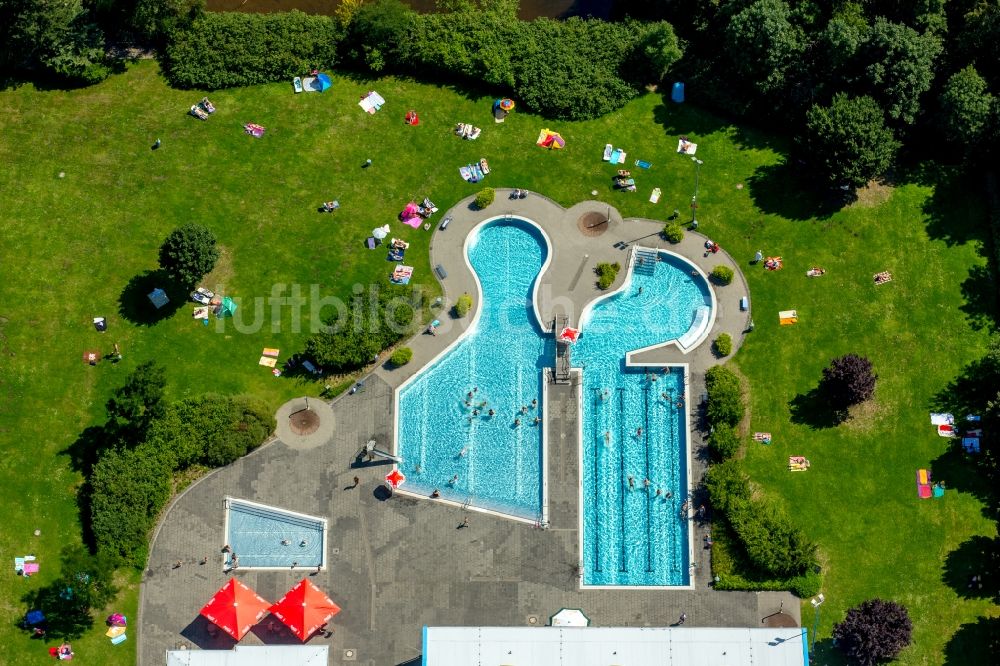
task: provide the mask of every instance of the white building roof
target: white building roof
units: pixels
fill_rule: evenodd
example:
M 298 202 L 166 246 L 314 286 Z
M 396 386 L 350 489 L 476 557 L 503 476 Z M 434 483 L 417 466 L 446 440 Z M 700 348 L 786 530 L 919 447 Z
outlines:
M 304 646 L 244 646 L 236 645 L 233 650 L 167 650 L 166 655 L 166 666 L 326 666 L 328 662 L 328 645 Z
M 690 666 L 808 666 L 807 637 L 803 628 L 696 628 L 674 627 L 665 628 L 545 627 L 425 627 L 423 638 L 423 666 Z

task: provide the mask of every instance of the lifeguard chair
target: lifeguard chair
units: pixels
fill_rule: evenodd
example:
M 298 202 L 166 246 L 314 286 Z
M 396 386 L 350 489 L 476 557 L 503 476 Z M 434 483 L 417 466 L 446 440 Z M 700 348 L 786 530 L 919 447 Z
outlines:
M 413 110 L 409 110 L 405 116 L 405 121 L 407 125 L 415 126 L 419 124 L 419 118 L 417 112 Z

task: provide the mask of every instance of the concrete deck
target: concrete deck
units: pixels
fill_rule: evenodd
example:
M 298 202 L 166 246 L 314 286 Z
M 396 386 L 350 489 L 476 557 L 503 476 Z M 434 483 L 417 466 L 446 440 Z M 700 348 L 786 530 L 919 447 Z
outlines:
M 456 322 L 444 317 L 441 336 L 420 335 L 413 339 L 414 362 L 399 370 L 379 369 L 356 394 L 337 397 L 321 420 L 324 442 L 314 435 L 296 440 L 287 432 L 259 450 L 193 485 L 169 507 L 153 540 L 149 565 L 142 582 L 137 640 L 139 664 L 162 664 L 165 651 L 182 644 L 195 649 L 230 648 L 231 639 L 210 638 L 197 611 L 228 578 L 218 565 L 223 536 L 223 497 L 229 495 L 328 518 L 330 529 L 326 571 L 236 571 L 236 575 L 270 601 L 276 600 L 300 578 L 308 575 L 344 609 L 330 624 L 334 635 L 310 639 L 331 643 L 330 664 L 353 663 L 386 666 L 407 663 L 420 655 L 422 625 L 542 625 L 563 606 L 583 608 L 596 626 L 665 626 L 687 612 L 689 626 L 757 626 L 781 606 L 799 622 L 799 602 L 788 593 L 715 592 L 710 588 L 708 552 L 699 548 L 706 525 L 693 526 L 695 590 L 579 590 L 578 438 L 576 385 L 548 386 L 549 530 L 424 499 L 384 495 L 380 481 L 390 468 L 388 464 L 356 465 L 355 454 L 372 435 L 383 445 L 392 438 L 393 390 L 460 336 L 472 317 Z M 590 201 L 567 210 L 534 193 L 524 200 L 508 201 L 503 190 L 488 211 L 472 211 L 464 201 L 449 213 L 454 219 L 445 232 L 437 231 L 432 248 L 432 264 L 442 263 L 449 273 L 444 282 L 448 304 L 465 291 L 475 294 L 475 282 L 463 258 L 463 239 L 478 221 L 508 212 L 535 220 L 554 242 L 552 264 L 542 279 L 540 294 L 542 317 L 553 317 L 562 307 L 575 323 L 587 302 L 599 295 L 592 270 L 598 261 L 624 261 L 628 243 L 668 248 L 658 236 L 662 223 L 645 220 L 621 220 L 613 210 L 610 230 L 597 238 L 578 232 L 575 221 L 582 211 L 608 208 Z M 716 289 L 719 305 L 714 327 L 704 343 L 687 355 L 668 348 L 648 352 L 657 363 L 690 362 L 690 395 L 701 395 L 704 369 L 717 361 L 707 348 L 718 332 L 728 331 L 738 346 L 749 313 L 739 311 L 738 300 L 747 293 L 740 271 L 733 285 Z M 683 242 L 668 249 L 692 260 L 707 273 L 715 264 L 733 261 L 723 253 L 704 257 L 704 237 L 689 233 Z M 242 640 L 249 644 L 292 642 L 298 640 L 265 621 Z M 703 438 L 692 432 L 692 484 L 697 486 L 703 473 Z M 301 407 L 295 400 L 283 407 L 280 417 Z M 360 487 L 352 488 L 354 475 L 361 477 Z M 197 564 L 206 555 L 213 564 Z M 468 515 L 469 527 L 458 528 Z

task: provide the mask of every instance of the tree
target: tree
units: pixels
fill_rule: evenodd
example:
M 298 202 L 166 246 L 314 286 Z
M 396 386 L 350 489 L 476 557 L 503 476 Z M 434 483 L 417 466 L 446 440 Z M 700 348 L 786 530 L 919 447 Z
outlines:
M 799 29 L 791 23 L 789 6 L 782 0 L 758 0 L 733 16 L 726 30 L 727 49 L 737 72 L 751 81 L 759 93 L 766 94 L 779 91 L 787 86 L 787 76 L 800 58 L 803 51 L 803 39 Z
M 717 365 L 710 368 L 706 371 L 706 386 L 708 397 L 706 412 L 706 417 L 709 423 L 713 427 L 725 424 L 735 427 L 743 418 L 745 408 L 739 378 L 729 369 L 724 366 Z
M 734 278 L 735 274 L 732 268 L 724 265 L 717 265 L 711 272 L 710 276 L 718 285 L 727 285 L 731 283 Z
M 104 79 L 111 73 L 105 63 L 104 36 L 91 20 L 82 0 L 0 0 L 0 69 L 23 70 L 43 70 L 74 83 L 94 83 Z
M 355 60 L 362 62 L 376 73 L 386 67 L 392 68 L 400 63 L 400 48 L 407 43 L 408 33 L 413 27 L 415 13 L 399 0 L 377 0 L 360 6 L 354 13 L 348 33 L 348 40 Z
M 893 161 L 898 145 L 891 130 L 885 127 L 883 112 L 871 97 L 851 98 L 841 93 L 834 96 L 830 106 L 814 105 L 806 114 L 808 137 L 800 140 L 801 148 L 815 159 L 815 169 L 832 185 L 846 184 L 853 187 L 862 187 L 871 180 L 884 174 Z
M 664 21 L 660 21 L 649 25 L 645 27 L 646 32 L 638 44 L 637 51 L 648 73 L 647 77 L 649 82 L 658 83 L 663 80 L 672 67 L 682 56 L 682 51 L 672 25 Z
M 945 85 L 941 98 L 945 132 L 950 139 L 968 146 L 974 146 L 979 142 L 993 120 L 994 108 L 994 97 L 989 93 L 987 82 L 979 75 L 974 66 L 970 65 L 951 76 Z
M 154 361 L 147 361 L 139 366 L 129 375 L 124 385 L 116 389 L 106 404 L 108 419 L 106 430 L 120 443 L 137 444 L 143 441 L 152 422 L 165 416 L 167 408 L 164 392 L 166 384 L 165 369 Z
M 913 124 L 920 110 L 920 97 L 929 90 L 934 77 L 935 63 L 942 50 L 941 41 L 935 36 L 928 33 L 921 34 L 906 25 L 890 22 L 883 18 L 877 18 L 874 23 L 859 54 L 863 62 L 867 63 L 866 74 L 873 95 L 882 102 L 890 118 L 906 125 Z
M 176 31 L 188 28 L 194 20 L 203 14 L 205 6 L 205 0 L 137 0 L 132 17 L 132 24 L 138 34 L 156 44 L 164 44 Z
M 41 610 L 45 615 L 48 636 L 58 639 L 68 639 L 79 638 L 94 626 L 92 611 L 101 609 L 115 597 L 117 590 L 113 583 L 114 567 L 111 558 L 102 553 L 95 556 L 79 545 L 65 547 L 61 557 L 61 573 L 55 581 L 31 594 L 29 599 L 32 609 Z
M 160 266 L 175 280 L 185 288 L 190 288 L 213 269 L 220 253 L 216 245 L 216 237 L 208 228 L 195 223 L 189 223 L 176 229 L 166 238 L 159 251 Z
M 494 188 L 486 187 L 481 190 L 475 197 L 475 204 L 477 209 L 482 210 L 484 209 L 494 202 L 495 198 L 495 192 Z
M 898 603 L 875 598 L 864 602 L 848 611 L 844 620 L 834 627 L 833 635 L 837 646 L 854 662 L 863 666 L 871 666 L 893 660 L 911 641 L 912 624 L 905 607 Z
M 842 410 L 870 399 L 874 393 L 877 377 L 873 370 L 872 362 L 867 358 L 852 353 L 833 359 L 828 367 L 823 369 L 823 377 L 820 384 L 820 389 L 833 409 Z

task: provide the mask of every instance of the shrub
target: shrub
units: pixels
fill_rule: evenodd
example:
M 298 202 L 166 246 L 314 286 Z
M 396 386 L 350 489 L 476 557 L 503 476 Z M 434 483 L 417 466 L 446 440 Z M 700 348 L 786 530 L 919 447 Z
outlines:
M 495 189 L 487 187 L 483 189 L 476 195 L 475 202 L 475 206 L 480 210 L 484 209 L 494 202 L 495 198 Z
M 120 443 L 135 444 L 142 442 L 152 423 L 166 414 L 167 404 L 164 395 L 166 383 L 165 368 L 153 361 L 147 361 L 136 368 L 128 377 L 124 385 L 115 390 L 106 404 L 108 419 L 104 429 L 109 438 Z
M 684 236 L 684 230 L 681 224 L 675 221 L 667 222 L 662 232 L 665 239 L 671 243 L 676 244 L 682 241 Z
M 729 285 L 732 281 L 734 277 L 734 271 L 727 266 L 722 265 L 718 265 L 711 271 L 711 277 L 717 284 L 724 285 Z
M 706 372 L 706 386 L 708 394 L 708 400 L 706 416 L 710 425 L 716 427 L 722 424 L 727 424 L 734 427 L 742 420 L 745 408 L 739 378 L 730 370 L 723 366 L 714 366 Z
M 905 607 L 898 603 L 875 598 L 864 602 L 848 611 L 843 621 L 835 625 L 833 634 L 837 647 L 845 653 L 853 662 L 866 666 L 892 661 L 911 641 L 912 633 L 912 623 Z
M 859 356 L 855 354 L 848 354 L 832 360 L 829 366 L 823 369 L 823 377 L 820 383 L 820 389 L 832 408 L 836 410 L 843 410 L 852 405 L 858 404 L 871 398 L 874 392 L 877 378 L 873 371 L 872 364 L 868 358 Z
M 397 367 L 400 367 L 405 365 L 411 361 L 413 356 L 413 352 L 411 348 L 407 347 L 400 347 L 393 352 L 390 359 L 392 364 Z
M 286 80 L 315 68 L 332 66 L 336 60 L 336 48 L 340 37 L 338 23 L 332 17 L 308 15 L 295 10 L 288 12 L 262 14 L 231 12 L 207 12 L 199 16 L 186 28 L 176 32 L 165 52 L 165 73 L 171 84 L 178 87 L 214 89 L 258 84 Z
M 473 302 L 471 295 L 467 293 L 463 293 L 457 300 L 454 306 L 454 312 L 457 317 L 464 317 L 472 310 Z
M 180 420 L 190 424 L 190 428 L 200 434 L 201 450 L 196 462 L 211 467 L 217 467 L 227 465 L 260 446 L 274 430 L 275 423 L 273 415 L 264 404 L 247 397 L 232 397 L 210 394 L 199 398 L 184 401 L 176 407 Z
M 763 499 L 730 501 L 726 513 L 726 517 L 740 541 L 753 565 L 768 576 L 788 577 L 802 574 L 816 565 L 816 546 L 804 534 L 774 503 Z
M 899 145 L 891 129 L 886 127 L 883 110 L 872 98 L 866 96 L 851 98 L 841 92 L 833 97 L 830 106 L 813 105 L 806 114 L 807 135 L 799 140 L 801 147 L 813 156 L 813 168 L 832 185 L 839 186 L 843 184 L 853 187 L 861 187 L 885 173 L 892 163 Z
M 730 335 L 726 333 L 721 333 L 714 342 L 714 348 L 716 353 L 721 357 L 725 357 L 732 353 L 732 339 Z
M 709 448 L 716 460 L 723 461 L 733 457 L 739 450 L 741 442 L 738 432 L 734 427 L 727 424 L 721 424 L 714 427 L 708 439 Z
M 159 251 L 160 266 L 167 272 L 170 277 L 186 288 L 191 287 L 213 269 L 221 253 L 216 246 L 216 237 L 208 228 L 195 223 L 189 223 L 176 229 L 166 238 Z
M 621 268 L 620 263 L 616 262 L 612 263 L 604 262 L 599 262 L 595 268 L 595 271 L 598 276 L 598 287 L 603 290 L 608 289 L 614 282 Z
M 94 466 L 90 479 L 90 510 L 91 528 L 98 550 L 138 568 L 144 566 L 147 554 L 148 538 L 157 516 L 170 497 L 173 458 L 170 453 L 150 445 L 140 445 L 131 449 L 115 449 L 104 452 Z
M 415 13 L 399 0 L 378 0 L 362 4 L 353 11 L 347 36 L 348 50 L 355 61 L 364 65 L 374 72 L 378 72 L 387 67 L 394 67 L 402 61 L 400 53 L 408 41 L 415 22 Z
M 714 464 L 709 467 L 705 477 L 705 482 L 710 498 L 712 506 L 723 513 L 727 512 L 732 505 L 743 502 L 748 502 L 751 496 L 749 478 L 744 471 L 740 462 L 734 459 L 730 459 L 718 464 Z

